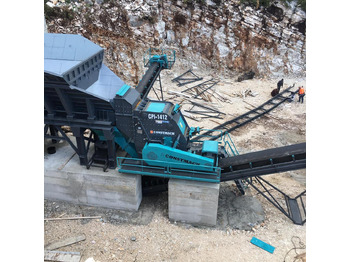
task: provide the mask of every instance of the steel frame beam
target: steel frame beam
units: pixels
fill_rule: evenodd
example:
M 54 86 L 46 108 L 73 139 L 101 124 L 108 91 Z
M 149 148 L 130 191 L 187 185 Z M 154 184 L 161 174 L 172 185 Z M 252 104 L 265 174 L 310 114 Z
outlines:
M 90 144 L 95 142 L 95 139 L 92 138 L 92 131 L 88 139 L 84 135 L 84 131 L 91 128 L 87 127 L 75 126 L 71 127 L 73 134 L 76 139 L 77 147 L 65 133 L 59 125 L 52 125 L 46 124 L 44 128 L 44 138 L 48 139 L 59 140 L 63 140 L 68 142 L 68 143 L 77 154 L 79 156 L 80 164 L 85 166 L 89 169 L 89 162 L 92 161 L 88 159 L 88 153 L 90 149 Z M 116 151 L 116 147 L 113 136 L 111 128 L 102 128 L 100 127 L 95 129 L 102 130 L 107 141 L 108 159 L 108 168 L 115 169 L 117 166 Z M 59 137 L 58 133 L 54 134 L 47 132 L 53 128 L 56 129 L 61 135 Z M 85 141 L 89 141 L 86 146 Z
M 172 82 L 176 82 L 178 83 L 177 85 L 179 86 L 183 86 L 194 82 L 199 81 L 203 79 L 202 77 L 198 77 L 197 75 L 192 72 L 192 69 L 189 69 L 189 70 L 185 72 L 179 76 L 173 79 L 172 78 Z M 185 75 L 189 73 L 196 77 L 194 78 L 184 78 Z M 181 81 L 187 81 L 185 82 L 179 82 Z
M 228 121 L 213 128 L 211 129 L 227 129 L 227 132 L 231 132 L 236 129 L 246 124 L 247 124 L 260 117 L 271 111 L 281 104 L 288 100 L 290 96 L 286 97 L 282 95 L 285 94 L 295 94 L 298 92 L 296 91 L 289 91 L 295 86 L 293 85 L 269 100 L 258 107 L 247 112 L 242 115 Z M 205 136 L 209 135 L 212 131 L 208 131 L 200 135 L 198 135 L 198 139 Z M 233 123 L 236 123 L 236 125 L 228 129 L 225 127 Z M 210 140 L 215 140 L 219 138 L 219 136 L 213 136 Z M 274 102 L 274 101 L 278 101 L 276 100 L 281 100 L 275 103 Z M 260 113 L 257 111 L 261 111 Z
M 257 186 L 255 186 L 253 182 L 255 180 L 249 180 L 251 179 L 246 180 L 252 188 L 253 188 L 274 206 L 279 210 L 286 216 L 291 220 L 292 220 L 294 224 L 300 225 L 304 225 L 306 221 L 306 211 L 304 203 L 302 197 L 306 196 L 306 190 L 304 191 L 294 198 L 290 197 L 275 186 L 259 176 L 257 176 L 254 178 L 265 191 L 260 190 Z M 285 202 L 286 208 L 283 207 L 281 201 L 280 203 L 272 193 L 271 195 L 271 190 L 267 190 L 266 184 L 272 188 L 277 192 L 282 195 Z M 300 209 L 298 202 L 297 204 L 298 199 L 300 201 L 302 209 Z M 295 203 L 292 207 L 291 203 Z M 302 215 L 303 212 L 303 217 Z

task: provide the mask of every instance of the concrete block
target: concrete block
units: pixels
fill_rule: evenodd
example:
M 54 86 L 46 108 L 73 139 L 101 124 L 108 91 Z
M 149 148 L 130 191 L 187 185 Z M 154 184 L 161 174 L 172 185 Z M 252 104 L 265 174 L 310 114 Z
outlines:
M 192 224 L 214 226 L 216 225 L 218 205 L 220 184 L 216 183 L 193 181 L 186 180 L 170 179 L 168 186 L 169 208 L 169 219 L 177 221 L 180 221 Z
M 141 175 L 122 174 L 115 170 L 109 168 L 107 172 L 103 172 L 102 168 L 92 167 L 89 170 L 79 164 L 79 158 L 69 145 L 60 146 L 54 155 L 46 154 L 44 162 L 44 195 L 45 199 L 56 200 L 61 200 L 77 204 L 87 205 L 111 208 L 122 210 L 138 211 L 142 198 Z

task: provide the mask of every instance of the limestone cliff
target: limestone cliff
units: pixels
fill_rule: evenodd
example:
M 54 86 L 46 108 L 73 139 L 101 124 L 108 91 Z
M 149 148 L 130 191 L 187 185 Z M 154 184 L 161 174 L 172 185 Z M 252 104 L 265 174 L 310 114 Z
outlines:
M 45 4 L 49 6 L 51 12 L 56 9 L 56 13 L 46 13 L 47 24 L 49 32 L 81 34 L 105 48 L 105 61 L 110 68 L 125 81 L 136 83 L 140 80 L 144 71 L 142 61 L 143 53 L 150 47 L 162 47 L 175 49 L 177 53 L 177 59 L 184 68 L 193 67 L 210 69 L 215 72 L 223 74 L 236 74 L 253 70 L 258 77 L 305 76 L 306 62 L 306 13 L 297 6 L 295 1 L 285 5 L 277 1 L 268 7 L 257 7 L 241 4 L 238 0 L 222 1 L 185 1 L 163 0 L 154 1 L 150 0 L 123 0 L 119 1 L 107 0 L 63 1 L 51 0 Z

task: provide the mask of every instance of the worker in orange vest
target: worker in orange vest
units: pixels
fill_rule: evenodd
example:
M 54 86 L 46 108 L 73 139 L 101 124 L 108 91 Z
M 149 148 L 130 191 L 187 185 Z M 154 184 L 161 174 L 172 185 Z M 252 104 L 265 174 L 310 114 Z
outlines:
M 299 87 L 298 93 L 299 97 L 299 101 L 297 102 L 300 102 L 300 100 L 302 104 L 303 103 L 303 99 L 305 95 L 305 90 L 303 86 Z

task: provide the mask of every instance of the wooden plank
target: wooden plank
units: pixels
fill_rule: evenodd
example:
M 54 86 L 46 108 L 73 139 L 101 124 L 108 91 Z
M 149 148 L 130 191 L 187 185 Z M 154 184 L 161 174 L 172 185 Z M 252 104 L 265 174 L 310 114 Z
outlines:
M 70 245 L 81 241 L 85 240 L 85 235 L 79 235 L 81 236 L 76 236 L 72 237 L 62 240 L 58 241 L 48 245 L 45 248 L 45 250 L 53 250 L 62 247 Z
M 236 96 L 238 95 L 236 95 L 230 94 L 224 91 L 221 91 L 222 93 L 226 95 L 234 98 Z
M 188 112 L 184 111 L 182 111 L 182 114 L 187 117 L 191 117 L 190 118 L 194 116 Z
M 71 252 L 57 251 L 45 250 L 44 253 L 44 261 L 48 261 L 65 262 L 80 262 L 81 256 L 80 252 Z
M 223 113 L 219 111 L 217 110 L 219 109 L 216 109 L 209 105 L 211 104 L 207 103 L 198 103 L 194 101 L 189 101 L 195 106 L 202 107 L 209 110 L 214 111 L 218 113 Z
M 187 98 L 191 98 L 191 96 L 183 93 L 171 90 L 168 90 L 167 93 L 170 94 L 175 94 L 181 96 L 183 96 Z
M 48 221 L 61 220 L 70 220 L 85 219 L 99 219 L 102 217 L 100 216 L 93 216 L 91 217 L 66 217 L 52 218 L 48 218 L 44 219 L 44 221 Z

